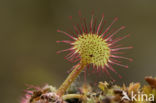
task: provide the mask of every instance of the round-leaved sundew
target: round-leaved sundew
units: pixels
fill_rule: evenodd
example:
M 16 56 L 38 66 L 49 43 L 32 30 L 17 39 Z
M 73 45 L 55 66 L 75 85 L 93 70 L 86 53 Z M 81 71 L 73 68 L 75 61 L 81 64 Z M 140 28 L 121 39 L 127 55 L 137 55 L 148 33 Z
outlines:
M 105 72 L 111 79 L 113 79 L 108 70 L 110 70 L 117 74 L 121 79 L 121 75 L 117 73 L 117 72 L 112 66 L 112 65 L 116 65 L 127 68 L 129 67 L 126 65 L 120 64 L 122 63 L 116 59 L 126 59 L 130 61 L 132 61 L 132 59 L 131 58 L 127 58 L 123 56 L 117 55 L 123 53 L 119 50 L 130 49 L 132 48 L 132 46 L 124 47 L 122 47 L 122 44 L 116 44 L 120 41 L 130 36 L 128 34 L 122 37 L 119 37 L 115 38 L 115 35 L 122 30 L 125 29 L 125 26 L 121 26 L 121 27 L 115 30 L 111 29 L 112 25 L 118 20 L 116 16 L 113 21 L 104 29 L 104 27 L 103 27 L 105 23 L 104 20 L 104 15 L 102 15 L 102 17 L 98 25 L 96 25 L 97 23 L 97 19 L 95 18 L 94 20 L 94 14 L 92 14 L 90 23 L 87 26 L 86 19 L 81 16 L 81 13 L 80 15 L 80 19 L 81 23 L 76 25 L 73 25 L 74 33 L 68 33 L 61 30 L 57 30 L 57 32 L 62 33 L 69 37 L 71 40 L 56 41 L 58 42 L 56 43 L 66 43 L 70 45 L 71 47 L 67 49 L 56 52 L 59 53 L 67 51 L 70 53 L 66 55 L 65 58 L 66 59 L 72 62 L 77 63 L 74 67 L 73 65 L 73 71 L 72 71 L 64 82 L 57 91 L 57 92 L 61 97 L 65 92 L 66 90 L 70 85 L 77 77 L 81 72 L 86 67 L 89 65 L 92 65 L 94 69 L 101 70 Z

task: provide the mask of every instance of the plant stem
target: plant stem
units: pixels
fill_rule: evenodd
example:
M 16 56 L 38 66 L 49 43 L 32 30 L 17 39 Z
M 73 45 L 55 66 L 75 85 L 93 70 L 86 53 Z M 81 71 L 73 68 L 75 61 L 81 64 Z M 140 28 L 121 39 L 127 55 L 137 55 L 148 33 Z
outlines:
M 63 100 L 71 99 L 76 98 L 82 100 L 83 102 L 84 103 L 86 102 L 86 96 L 81 94 L 68 94 L 63 96 Z
M 84 63 L 80 63 L 76 65 L 73 70 L 68 76 L 61 86 L 59 88 L 56 93 L 60 96 L 62 96 L 64 94 L 71 84 L 78 76 L 85 67 L 87 65 L 82 64 Z

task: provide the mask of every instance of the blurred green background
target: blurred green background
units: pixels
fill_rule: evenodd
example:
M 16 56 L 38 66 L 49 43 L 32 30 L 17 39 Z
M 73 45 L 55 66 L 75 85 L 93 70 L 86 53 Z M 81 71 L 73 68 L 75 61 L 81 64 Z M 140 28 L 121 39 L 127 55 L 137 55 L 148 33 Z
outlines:
M 87 20 L 90 20 L 91 16 L 91 11 L 95 10 L 95 13 L 99 21 L 101 18 L 101 14 L 104 13 L 105 15 L 105 19 L 110 23 L 116 15 L 120 20 L 115 24 L 115 27 L 118 27 L 122 25 L 126 25 L 126 30 L 119 34 L 122 36 L 130 32 L 131 37 L 121 42 L 126 45 L 130 45 L 134 46 L 134 49 L 124 51 L 127 53 L 126 56 L 131 57 L 135 60 L 131 63 L 125 63 L 129 65 L 128 69 L 121 68 L 116 66 L 115 67 L 119 73 L 123 76 L 123 79 L 119 79 L 117 76 L 112 73 L 116 79 L 118 84 L 134 82 L 140 82 L 144 83 L 143 77 L 149 75 L 156 76 L 156 69 L 155 71 L 156 63 L 155 64 L 156 58 L 155 54 L 156 50 L 156 1 L 152 0 L 0 0 L 0 43 L 1 47 L 0 54 L 0 102 L 3 103 L 19 103 L 20 97 L 22 96 L 23 92 L 26 87 L 25 84 L 41 85 L 47 83 L 57 87 L 62 83 L 64 79 L 67 75 L 67 71 L 75 64 L 72 64 L 63 59 L 65 53 L 58 55 L 56 53 L 57 50 L 68 48 L 68 46 L 63 44 L 56 44 L 56 40 L 60 40 L 69 39 L 65 35 L 55 32 L 59 28 L 65 30 L 71 29 L 72 25 L 71 21 L 67 18 L 70 16 L 73 16 L 74 21 L 79 24 L 78 11 L 81 10 L 83 15 L 87 17 Z M 91 75 L 86 78 L 91 82 L 95 82 L 95 76 Z M 107 79 L 102 77 L 97 79 L 100 81 Z M 83 76 L 80 77 L 82 78 L 77 81 L 83 80 Z

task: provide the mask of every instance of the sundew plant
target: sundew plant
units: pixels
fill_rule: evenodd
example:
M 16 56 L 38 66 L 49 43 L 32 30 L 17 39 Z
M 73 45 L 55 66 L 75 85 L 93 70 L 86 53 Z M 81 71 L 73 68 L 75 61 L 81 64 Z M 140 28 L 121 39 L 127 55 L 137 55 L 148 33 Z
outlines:
M 105 81 L 101 82 L 97 85 L 97 89 L 93 88 L 92 85 L 84 83 L 82 86 L 74 88 L 77 85 L 71 85 L 85 68 L 91 68 L 98 71 L 102 72 L 108 76 L 111 80 L 116 81 L 109 72 L 111 71 L 115 73 L 121 79 L 122 77 L 117 71 L 114 65 L 120 66 L 122 68 L 127 68 L 129 67 L 121 62 L 124 60 L 132 61 L 133 60 L 122 55 L 124 50 L 133 48 L 130 46 L 123 46 L 120 41 L 130 36 L 127 33 L 123 36 L 117 36 L 120 32 L 120 31 L 125 29 L 125 26 L 121 26 L 117 29 L 113 29 L 113 25 L 119 20 L 116 16 L 109 25 L 105 25 L 104 18 L 104 13 L 98 21 L 93 12 L 90 18 L 89 23 L 79 12 L 80 23 L 73 25 L 73 31 L 75 32 L 69 33 L 59 29 L 56 31 L 65 35 L 68 37 L 68 40 L 61 40 L 56 43 L 65 43 L 71 47 L 64 50 L 57 51 L 57 53 L 68 52 L 64 58 L 74 64 L 71 66 L 72 70 L 69 74 L 65 80 L 58 89 L 53 86 L 49 85 L 39 86 L 29 86 L 24 97 L 22 98 L 21 103 L 154 103 L 156 95 L 156 79 L 152 77 L 145 77 L 145 79 L 149 85 L 145 85 L 141 87 L 140 83 L 131 83 L 127 87 L 124 83 L 122 87 Z M 132 92 L 135 96 L 135 98 L 130 96 Z
M 125 26 L 122 26 L 117 29 L 113 31 L 110 30 L 112 26 L 118 19 L 116 16 L 112 22 L 111 22 L 109 26 L 104 29 L 102 25 L 103 25 L 104 18 L 104 14 L 103 14 L 100 22 L 98 24 L 95 18 L 94 20 L 94 15 L 91 16 L 91 18 L 90 23 L 86 24 L 86 19 L 81 16 L 81 13 L 80 16 L 80 24 L 74 25 L 73 28 L 75 30 L 75 34 L 73 34 L 73 35 L 63 31 L 59 30 L 57 31 L 64 34 L 70 38 L 71 40 L 56 41 L 59 42 L 67 43 L 72 46 L 71 47 L 65 50 L 58 51 L 58 53 L 62 52 L 69 51 L 69 54 L 64 58 L 68 58 L 66 59 L 73 62 L 78 62 L 74 67 L 73 71 L 70 74 L 63 84 L 61 86 L 58 91 L 58 95 L 62 95 L 70 85 L 86 66 L 87 67 L 88 65 L 92 65 L 94 70 L 95 69 L 100 70 L 105 72 L 111 79 L 113 79 L 110 74 L 108 70 L 110 70 L 117 74 L 121 79 L 121 77 L 112 66 L 112 64 L 113 64 L 126 68 L 129 66 L 121 64 L 117 59 L 126 59 L 130 61 L 133 59 L 117 55 L 122 53 L 119 51 L 126 49 L 131 49 L 132 47 L 133 46 L 123 47 L 122 44 L 116 44 L 120 41 L 126 38 L 127 37 L 129 37 L 129 34 L 126 35 L 122 37 L 115 38 L 115 35 L 122 30 L 125 29 Z

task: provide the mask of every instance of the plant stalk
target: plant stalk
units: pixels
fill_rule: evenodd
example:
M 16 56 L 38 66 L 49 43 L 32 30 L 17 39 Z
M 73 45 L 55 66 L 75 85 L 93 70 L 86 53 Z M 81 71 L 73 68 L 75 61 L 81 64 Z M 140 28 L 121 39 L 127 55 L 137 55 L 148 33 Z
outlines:
M 86 103 L 86 96 L 81 94 L 68 94 L 63 96 L 63 100 L 72 99 L 74 98 L 79 99 L 83 101 L 83 103 Z
M 74 83 L 74 81 L 85 67 L 87 65 L 82 64 L 84 63 L 80 63 L 76 65 L 73 70 L 68 76 L 66 79 L 56 92 L 59 96 L 65 95 L 64 94 L 66 91 L 70 86 L 73 81 Z

